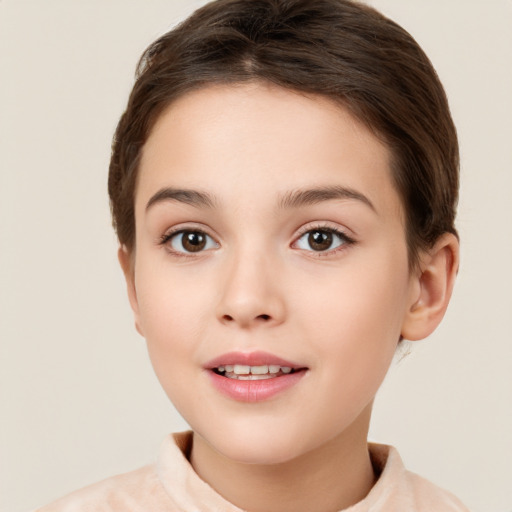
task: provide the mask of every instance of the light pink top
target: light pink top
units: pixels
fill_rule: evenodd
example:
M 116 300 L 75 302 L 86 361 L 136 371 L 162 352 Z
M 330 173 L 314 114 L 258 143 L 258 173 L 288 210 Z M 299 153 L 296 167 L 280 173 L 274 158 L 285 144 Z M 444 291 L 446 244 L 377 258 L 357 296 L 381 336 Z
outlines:
M 187 459 L 192 443 L 191 431 L 168 436 L 162 446 L 157 464 L 144 467 L 135 471 L 113 477 L 75 492 L 53 503 L 34 512 L 243 512 L 238 508 L 225 500 L 196 474 Z M 380 477 L 366 498 L 344 511 L 349 512 L 469 512 L 457 498 L 415 474 L 406 470 L 397 451 L 393 447 L 379 444 L 370 444 L 369 448 L 373 464 Z

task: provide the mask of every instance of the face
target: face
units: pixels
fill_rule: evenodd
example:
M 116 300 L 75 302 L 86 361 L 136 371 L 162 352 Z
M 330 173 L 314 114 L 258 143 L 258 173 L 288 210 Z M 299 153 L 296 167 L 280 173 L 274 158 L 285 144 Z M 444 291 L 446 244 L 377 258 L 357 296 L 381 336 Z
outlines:
M 136 196 L 136 248 L 127 274 L 131 301 L 139 330 L 146 339 L 152 364 L 166 393 L 196 433 L 216 451 L 233 460 L 252 463 L 286 462 L 345 435 L 368 411 L 392 359 L 408 312 L 417 292 L 417 283 L 409 272 L 401 203 L 391 180 L 388 149 L 345 110 L 323 98 L 309 97 L 267 85 L 214 86 L 187 94 L 168 108 L 156 124 L 143 150 Z

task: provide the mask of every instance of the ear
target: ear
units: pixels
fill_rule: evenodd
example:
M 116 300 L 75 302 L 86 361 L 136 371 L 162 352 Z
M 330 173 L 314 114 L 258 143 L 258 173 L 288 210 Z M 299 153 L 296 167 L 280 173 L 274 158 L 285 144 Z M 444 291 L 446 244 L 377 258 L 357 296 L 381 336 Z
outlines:
M 438 240 L 432 249 L 423 253 L 420 258 L 420 267 L 416 275 L 412 276 L 413 282 L 413 296 L 402 326 L 402 337 L 409 340 L 420 340 L 431 334 L 439 324 L 444 316 L 450 300 L 459 264 L 459 243 L 457 237 L 450 233 L 445 233 Z
M 134 276 L 134 265 L 133 256 L 124 245 L 118 248 L 118 259 L 125 277 L 127 288 L 127 292 L 130 305 L 134 314 L 135 324 L 136 329 L 143 337 L 144 335 L 140 323 L 139 308 Z

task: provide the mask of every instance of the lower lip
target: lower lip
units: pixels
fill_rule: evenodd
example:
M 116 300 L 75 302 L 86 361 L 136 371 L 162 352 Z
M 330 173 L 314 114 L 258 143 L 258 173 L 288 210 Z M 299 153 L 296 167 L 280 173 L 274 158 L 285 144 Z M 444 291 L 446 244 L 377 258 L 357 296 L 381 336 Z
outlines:
M 306 370 L 301 370 L 274 378 L 258 380 L 241 380 L 228 378 L 220 375 L 208 369 L 208 373 L 215 388 L 223 394 L 232 399 L 243 402 L 259 402 L 267 400 L 281 393 L 290 388 L 299 382 L 305 374 Z

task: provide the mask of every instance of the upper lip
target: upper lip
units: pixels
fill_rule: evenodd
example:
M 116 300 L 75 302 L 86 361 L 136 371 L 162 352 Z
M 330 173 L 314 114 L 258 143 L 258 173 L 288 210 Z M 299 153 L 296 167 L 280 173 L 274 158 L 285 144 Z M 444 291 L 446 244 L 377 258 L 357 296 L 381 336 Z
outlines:
M 223 354 L 207 362 L 204 366 L 204 368 L 209 369 L 218 368 L 219 366 L 232 365 L 238 364 L 239 365 L 255 366 L 272 365 L 277 365 L 283 367 L 289 367 L 293 369 L 305 368 L 305 366 L 283 359 L 272 354 L 262 351 L 256 351 L 254 352 L 231 352 Z

